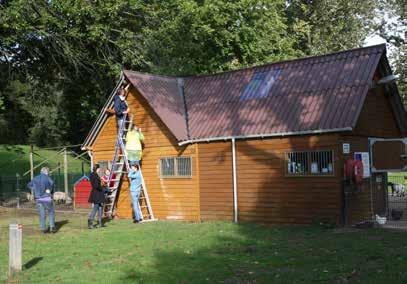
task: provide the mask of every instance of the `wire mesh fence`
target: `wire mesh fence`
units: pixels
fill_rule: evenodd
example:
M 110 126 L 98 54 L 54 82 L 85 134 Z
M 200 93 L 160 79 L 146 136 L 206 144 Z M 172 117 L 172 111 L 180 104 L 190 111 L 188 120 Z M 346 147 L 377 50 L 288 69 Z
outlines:
M 18 175 L 14 176 L 0 176 L 0 205 L 4 207 L 33 207 L 36 205 L 30 201 L 31 197 L 30 194 L 30 190 L 27 186 L 31 179 L 30 176 L 21 177 Z M 54 182 L 55 186 L 55 192 L 65 192 L 65 178 L 64 174 L 52 173 L 54 174 L 49 175 Z M 68 196 L 73 198 L 74 190 L 74 184 L 85 174 L 81 173 L 68 173 Z M 65 206 L 66 207 L 70 207 L 73 205 Z
M 388 218 L 389 220 L 398 222 L 403 221 L 407 221 L 407 198 L 406 187 L 407 177 L 403 175 L 388 175 Z

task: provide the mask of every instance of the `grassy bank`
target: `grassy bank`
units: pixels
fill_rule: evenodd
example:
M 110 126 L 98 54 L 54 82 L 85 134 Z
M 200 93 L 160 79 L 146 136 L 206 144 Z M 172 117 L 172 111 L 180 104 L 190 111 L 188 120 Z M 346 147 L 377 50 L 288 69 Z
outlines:
M 74 216 L 60 213 L 58 217 L 60 231 L 54 235 L 39 235 L 37 231 L 35 215 L 29 214 L 25 216 L 10 216 L 26 224 L 24 240 L 24 270 L 19 277 L 19 283 L 205 283 L 407 283 L 407 240 L 405 232 L 384 231 L 379 229 L 363 230 L 326 230 L 316 227 L 270 227 L 253 224 L 235 224 L 228 222 L 190 223 L 178 222 L 159 222 L 134 225 L 128 220 L 111 221 L 105 229 L 86 230 L 86 216 Z M 7 247 L 6 234 L 3 230 L 0 246 L 0 271 L 3 271 L 0 280 L 5 280 Z
M 30 146 L 26 145 L 0 145 L 0 176 L 15 176 L 17 173 L 21 175 L 30 169 L 29 156 Z M 58 155 L 58 150 L 45 150 L 34 148 L 34 166 L 45 160 L 49 159 L 44 165 L 54 168 L 58 166 L 58 163 L 63 164 L 64 159 L 63 155 Z M 81 172 L 82 165 L 82 161 L 74 158 L 72 155 L 68 155 L 68 164 L 70 172 Z M 90 165 L 86 164 L 85 166 L 85 170 L 88 171 Z

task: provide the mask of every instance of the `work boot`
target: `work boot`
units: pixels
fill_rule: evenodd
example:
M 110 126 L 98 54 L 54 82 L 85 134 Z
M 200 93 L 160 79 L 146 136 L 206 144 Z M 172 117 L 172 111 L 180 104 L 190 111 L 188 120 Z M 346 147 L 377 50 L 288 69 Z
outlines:
M 93 229 L 94 228 L 93 224 L 93 220 L 89 220 L 88 218 L 88 229 Z

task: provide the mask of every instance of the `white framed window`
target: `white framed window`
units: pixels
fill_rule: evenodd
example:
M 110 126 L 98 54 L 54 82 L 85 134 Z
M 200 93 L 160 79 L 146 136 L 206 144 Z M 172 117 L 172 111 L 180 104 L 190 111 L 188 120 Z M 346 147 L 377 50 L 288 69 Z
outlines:
M 192 157 L 187 157 L 183 156 L 185 157 L 164 157 L 159 159 L 159 163 L 160 175 L 161 178 L 191 178 L 192 176 Z
M 105 174 L 105 170 L 109 168 L 110 170 L 111 168 L 111 161 L 98 161 L 97 164 L 99 164 L 100 172 L 100 174 L 98 175 L 103 176 Z
M 334 163 L 333 158 L 334 154 L 332 150 L 322 150 L 318 151 L 306 151 L 286 152 L 286 172 L 288 176 L 334 176 Z

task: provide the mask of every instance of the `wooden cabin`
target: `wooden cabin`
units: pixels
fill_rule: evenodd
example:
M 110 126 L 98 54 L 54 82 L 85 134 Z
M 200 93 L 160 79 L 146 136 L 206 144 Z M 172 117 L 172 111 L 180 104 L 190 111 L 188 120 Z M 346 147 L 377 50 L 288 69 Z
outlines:
M 145 135 L 142 169 L 155 216 L 159 219 L 204 221 L 209 220 L 254 221 L 270 223 L 310 223 L 321 218 L 332 220 L 337 223 L 352 223 L 371 218 L 374 213 L 386 214 L 386 173 L 384 169 L 368 170 L 362 186 L 349 193 L 344 186 L 344 162 L 358 152 L 370 153 L 369 138 L 403 138 L 406 130 L 406 115 L 395 84 L 391 79 L 385 44 L 330 54 L 269 64 L 211 75 L 187 77 L 167 77 L 126 70 L 122 75 L 131 86 L 127 99 L 134 122 Z M 114 93 L 110 97 L 83 145 L 83 149 L 90 151 L 93 161 L 106 166 L 113 157 L 117 131 L 115 117 L 104 111 L 112 106 Z M 132 211 L 128 182 L 124 178 L 117 203 L 117 217 L 131 219 Z M 381 147 L 375 157 L 386 156 L 386 147 Z

